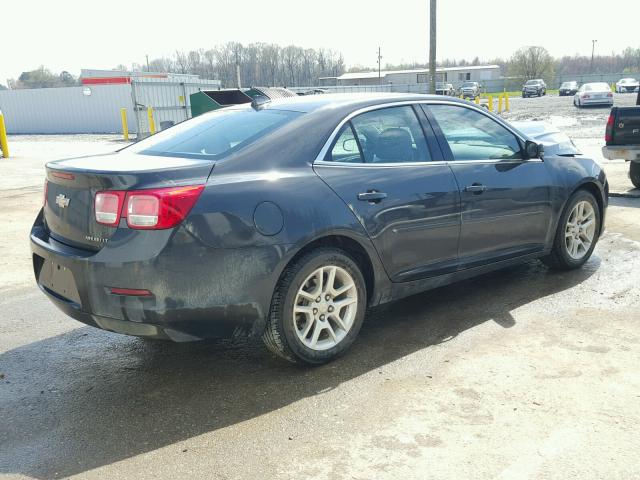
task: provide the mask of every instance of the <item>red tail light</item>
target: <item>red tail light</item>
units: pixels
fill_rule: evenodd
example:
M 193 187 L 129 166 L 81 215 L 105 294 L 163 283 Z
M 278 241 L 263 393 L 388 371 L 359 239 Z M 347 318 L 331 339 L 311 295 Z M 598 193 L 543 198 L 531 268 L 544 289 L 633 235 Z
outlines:
M 129 227 L 135 229 L 166 229 L 174 227 L 184 220 L 193 207 L 204 188 L 204 185 L 195 186 L 173 187 L 132 191 L 113 191 L 97 192 L 95 200 L 95 213 L 97 222 L 108 226 L 117 226 L 121 217 L 126 219 Z
M 607 95 L 607 97 L 613 97 L 613 93 L 609 92 Z
M 590 97 L 590 95 L 586 94 L 582 95 L 582 98 L 585 99 L 589 99 Z
M 609 142 L 613 141 L 613 133 L 614 119 L 614 115 L 612 111 L 609 116 L 606 126 L 605 133 L 605 142 Z

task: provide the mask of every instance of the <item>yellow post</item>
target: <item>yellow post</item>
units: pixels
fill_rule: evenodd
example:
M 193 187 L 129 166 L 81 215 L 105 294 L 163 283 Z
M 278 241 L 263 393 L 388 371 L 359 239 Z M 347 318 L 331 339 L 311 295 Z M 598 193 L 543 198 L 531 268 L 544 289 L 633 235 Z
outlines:
M 488 109 L 489 111 L 493 111 L 493 99 L 492 95 L 489 95 L 488 100 Z
M 127 115 L 126 108 L 121 108 L 121 117 L 122 125 L 124 140 L 127 141 L 129 140 L 128 124 L 127 119 Z
M 502 112 L 503 106 L 503 98 L 502 94 L 498 96 L 498 108 L 497 112 L 500 113 Z
M 474 100 L 476 104 L 478 104 L 479 106 L 480 102 L 480 96 L 476 96 Z
M 156 133 L 156 129 L 155 124 L 153 117 L 153 110 L 151 106 L 149 106 L 147 111 L 148 117 L 150 134 L 153 135 Z
M 508 94 L 505 93 L 505 111 L 509 111 L 509 98 Z
M 7 137 L 3 113 L 0 110 L 0 149 L 4 158 L 9 158 L 9 153 Z

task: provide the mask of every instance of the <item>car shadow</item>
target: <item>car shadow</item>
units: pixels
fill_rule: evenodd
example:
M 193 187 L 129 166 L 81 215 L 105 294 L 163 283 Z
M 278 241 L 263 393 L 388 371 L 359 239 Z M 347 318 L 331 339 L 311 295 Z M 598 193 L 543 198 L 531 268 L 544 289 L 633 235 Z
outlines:
M 258 340 L 243 340 L 181 344 L 145 341 L 84 327 L 20 347 L 0 355 L 0 369 L 6 376 L 0 383 L 0 474 L 19 474 L 42 479 L 65 477 L 106 465 L 254 418 L 330 389 L 412 353 L 449 341 L 458 335 L 487 321 L 494 321 L 506 329 L 516 324 L 510 312 L 521 306 L 580 284 L 599 268 L 600 260 L 594 256 L 581 270 L 555 273 L 535 261 L 418 295 L 375 310 L 368 316 L 358 340 L 346 355 L 326 366 L 307 368 L 288 364 L 269 355 Z

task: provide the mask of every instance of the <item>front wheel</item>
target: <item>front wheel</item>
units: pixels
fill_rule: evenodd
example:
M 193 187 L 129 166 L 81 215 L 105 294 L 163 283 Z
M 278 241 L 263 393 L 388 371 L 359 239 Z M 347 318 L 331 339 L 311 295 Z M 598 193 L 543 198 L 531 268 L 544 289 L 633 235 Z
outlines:
M 630 178 L 632 183 L 636 188 L 640 188 L 640 162 L 631 162 L 630 165 Z
M 552 249 L 548 257 L 543 258 L 544 263 L 553 268 L 567 270 L 579 268 L 589 259 L 599 238 L 601 213 L 597 202 L 592 194 L 584 190 L 579 190 L 571 196 L 559 221 Z
M 290 361 L 311 364 L 322 364 L 332 360 L 347 350 L 354 341 L 362 325 L 367 304 L 367 294 L 362 273 L 356 262 L 343 251 L 331 248 L 321 248 L 310 252 L 287 267 L 276 287 L 263 340 L 268 349 L 277 355 Z

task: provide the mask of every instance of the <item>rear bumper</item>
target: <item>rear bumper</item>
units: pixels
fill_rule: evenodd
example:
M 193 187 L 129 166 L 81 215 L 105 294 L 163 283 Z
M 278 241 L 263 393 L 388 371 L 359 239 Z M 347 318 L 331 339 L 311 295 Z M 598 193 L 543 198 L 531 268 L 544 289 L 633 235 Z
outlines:
M 580 104 L 584 106 L 585 105 L 608 105 L 613 106 L 614 100 L 613 102 L 613 97 L 609 97 L 605 98 L 580 99 Z
M 279 266 L 287 249 L 282 246 L 251 247 L 236 249 L 212 248 L 202 244 L 183 228 L 161 231 L 118 231 L 98 253 L 74 249 L 50 238 L 40 215 L 31 231 L 31 245 L 35 277 L 40 288 L 55 305 L 67 315 L 88 325 L 123 334 L 187 341 L 209 338 L 226 338 L 239 335 L 259 335 L 263 331 Z M 110 293 L 110 287 L 146 289 L 153 293 L 149 296 L 125 296 Z M 56 275 L 63 280 L 56 283 Z
M 640 145 L 635 146 L 629 145 L 631 146 L 606 146 L 602 147 L 602 153 L 605 158 L 610 160 L 619 159 L 623 159 L 629 161 L 640 161 Z

